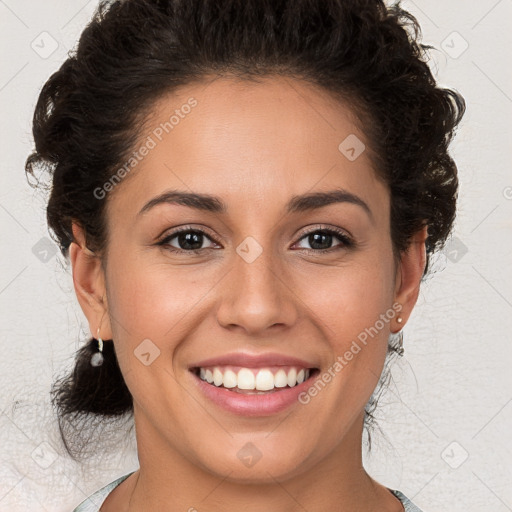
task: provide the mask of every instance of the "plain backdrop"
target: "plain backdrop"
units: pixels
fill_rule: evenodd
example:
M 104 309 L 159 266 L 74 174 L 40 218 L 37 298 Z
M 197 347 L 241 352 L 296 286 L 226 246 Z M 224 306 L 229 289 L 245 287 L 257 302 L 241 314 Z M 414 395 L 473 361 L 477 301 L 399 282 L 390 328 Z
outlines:
M 424 42 L 437 47 L 430 63 L 441 85 L 456 88 L 467 100 L 467 112 L 451 150 L 460 171 L 460 196 L 458 217 L 452 239 L 433 264 L 434 271 L 424 284 L 416 309 L 405 329 L 405 356 L 393 369 L 393 381 L 377 412 L 382 433 L 375 432 L 371 456 L 365 455 L 365 465 L 374 477 L 389 487 L 400 489 L 426 512 L 504 512 L 512 510 L 512 196 L 511 150 L 512 70 L 510 63 L 512 0 L 415 0 L 402 3 L 421 21 Z M 90 334 L 74 294 L 70 269 L 49 237 L 45 221 L 45 195 L 27 186 L 23 162 L 32 148 L 31 119 L 37 97 L 44 82 L 63 62 L 96 7 L 96 0 L 0 0 L 1 51 L 0 62 L 1 147 L 0 200 L 0 308 L 1 314 L 0 397 L 0 511 L 70 511 L 89 493 L 138 466 L 133 438 L 126 427 L 103 432 L 90 442 L 91 459 L 81 466 L 65 457 L 49 402 L 49 391 L 53 378 L 71 365 L 74 352 Z

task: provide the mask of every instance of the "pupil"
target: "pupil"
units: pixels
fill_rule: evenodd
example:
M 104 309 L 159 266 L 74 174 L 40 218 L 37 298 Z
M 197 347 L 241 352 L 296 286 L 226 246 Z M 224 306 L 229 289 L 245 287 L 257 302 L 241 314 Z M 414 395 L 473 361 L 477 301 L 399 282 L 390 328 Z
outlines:
M 182 249 L 186 249 L 191 250 L 200 249 L 202 245 L 202 238 L 201 240 L 202 235 L 200 233 L 192 232 L 185 233 L 181 233 L 178 237 L 179 244 Z M 189 245 L 187 248 L 187 244 Z
M 314 233 L 309 236 L 309 242 L 312 248 L 323 249 L 330 248 L 331 243 L 332 239 L 332 235 L 327 233 Z M 322 238 L 324 242 L 324 246 L 326 243 L 326 247 L 315 247 L 316 244 L 322 245 Z

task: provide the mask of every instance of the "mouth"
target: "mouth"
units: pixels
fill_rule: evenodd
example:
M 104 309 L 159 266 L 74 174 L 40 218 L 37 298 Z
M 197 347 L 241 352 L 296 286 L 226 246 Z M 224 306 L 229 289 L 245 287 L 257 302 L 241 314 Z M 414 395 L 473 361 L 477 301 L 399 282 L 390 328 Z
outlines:
M 193 367 L 189 370 L 202 381 L 212 386 L 225 389 L 230 392 L 248 395 L 256 395 L 276 393 L 294 388 L 315 377 L 319 372 L 319 368 L 299 366 L 286 366 L 282 365 L 274 366 L 267 366 L 258 368 L 227 365 Z
M 281 413 L 292 407 L 302 407 L 300 397 L 310 386 L 314 385 L 313 380 L 320 375 L 319 364 L 285 354 L 267 352 L 258 354 L 246 352 L 232 352 L 232 353 L 194 362 L 187 368 L 199 393 L 206 402 L 227 412 L 244 417 L 263 417 Z

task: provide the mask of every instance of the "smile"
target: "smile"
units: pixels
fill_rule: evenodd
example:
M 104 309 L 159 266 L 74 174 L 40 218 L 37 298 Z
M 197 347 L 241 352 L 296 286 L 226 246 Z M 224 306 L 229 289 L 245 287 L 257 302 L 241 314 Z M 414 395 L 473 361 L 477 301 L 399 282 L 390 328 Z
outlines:
M 216 366 L 212 367 L 206 367 L 194 368 L 192 371 L 203 381 L 218 387 L 222 387 L 234 392 L 249 394 L 259 394 L 277 391 L 284 388 L 292 388 L 302 383 L 309 378 L 313 369 L 296 366 L 282 367 L 284 366 L 256 368 L 251 368 L 232 366 Z
M 191 368 L 190 372 L 200 392 L 206 400 L 225 410 L 236 415 L 249 417 L 273 415 L 282 412 L 290 407 L 303 407 L 298 399 L 299 395 L 307 390 L 321 373 L 317 368 L 301 368 L 289 367 L 273 369 L 268 367 L 254 368 L 240 367 L 236 369 L 224 367 L 210 367 L 202 366 Z M 231 387 L 225 387 L 224 378 L 228 386 L 235 384 Z M 277 386 L 285 383 L 286 378 L 286 385 L 279 387 Z M 293 385 L 289 385 L 288 378 Z M 268 388 L 263 390 L 257 388 Z
M 320 361 L 313 359 L 301 359 L 291 355 L 270 352 L 257 354 L 245 352 L 234 352 L 192 362 L 188 368 L 194 384 L 207 408 L 213 405 L 238 416 L 254 417 L 274 415 L 293 407 L 303 407 L 298 398 L 300 394 L 306 391 L 320 374 Z

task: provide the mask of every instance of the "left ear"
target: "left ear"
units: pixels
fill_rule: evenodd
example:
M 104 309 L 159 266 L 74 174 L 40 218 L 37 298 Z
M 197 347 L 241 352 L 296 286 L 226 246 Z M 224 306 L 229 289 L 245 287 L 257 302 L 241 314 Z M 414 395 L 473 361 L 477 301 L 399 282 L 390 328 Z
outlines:
M 397 331 L 401 329 L 407 321 L 418 298 L 421 281 L 425 267 L 426 261 L 426 249 L 425 242 L 428 235 L 427 230 L 429 226 L 425 226 L 424 228 L 414 234 L 411 240 L 409 247 L 401 253 L 401 258 L 397 273 L 395 285 L 395 301 L 402 305 L 400 313 L 402 320 L 401 324 L 397 324 Z

